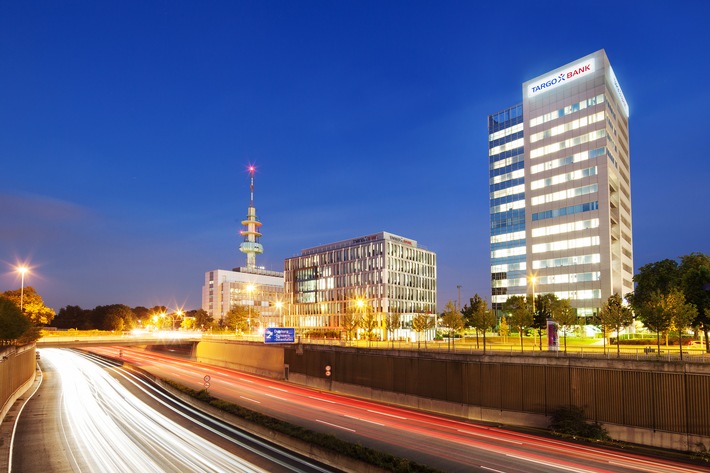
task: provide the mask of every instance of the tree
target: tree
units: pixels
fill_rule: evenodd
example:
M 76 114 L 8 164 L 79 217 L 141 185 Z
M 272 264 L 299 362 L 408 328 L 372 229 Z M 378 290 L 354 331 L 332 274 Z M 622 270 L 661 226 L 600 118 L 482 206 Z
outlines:
M 54 327 L 66 329 L 86 329 L 93 328 L 91 325 L 91 311 L 82 309 L 80 306 L 74 306 L 68 305 L 68 306 L 61 308 L 56 316 L 52 321 L 51 325 Z
M 479 332 L 482 332 L 483 338 L 483 348 L 485 354 L 486 348 L 486 334 L 487 330 L 495 326 L 496 320 L 495 314 L 489 309 L 486 301 L 477 294 L 470 300 L 470 305 L 465 305 L 461 312 L 463 316 L 465 325 L 474 328 L 476 332 L 476 345 L 478 350 L 478 340 Z
M 660 338 L 661 334 L 666 332 L 671 326 L 671 321 L 664 309 L 664 300 L 665 296 L 658 290 L 657 290 L 635 310 L 637 318 L 648 328 L 656 332 L 657 336 L 657 351 L 660 356 Z
M 245 332 L 250 331 L 251 321 L 251 312 L 249 307 L 241 305 L 234 305 L 225 315 L 224 320 L 224 324 L 227 329 L 237 332 Z
M 421 338 L 421 334 L 429 330 L 433 329 L 435 325 L 435 321 L 433 317 L 427 314 L 417 314 L 412 321 L 412 329 L 417 333 L 418 347 L 420 349 Z M 425 339 L 425 349 L 426 347 L 426 337 Z
M 708 309 L 710 309 L 710 256 L 700 253 L 692 253 L 682 257 L 679 269 L 680 275 L 680 284 L 687 302 L 692 304 L 696 307 L 698 315 L 691 325 L 703 331 L 704 335 L 706 352 L 710 353 L 710 342 L 707 335 L 710 331 L 710 319 Z
M 55 315 L 55 310 L 45 306 L 42 297 L 36 292 L 34 288 L 30 286 L 26 286 L 22 292 L 22 289 L 6 291 L 3 295 L 16 304 L 19 308 L 22 304 L 22 314 L 29 318 L 32 323 L 36 325 L 47 325 L 51 322 Z
M 29 319 L 23 315 L 13 301 L 5 297 L 0 297 L 0 344 L 6 345 L 18 340 L 32 325 Z
M 392 343 L 392 347 L 394 347 L 394 335 L 396 330 L 400 328 L 401 324 L 401 320 L 402 318 L 400 313 L 388 313 L 385 318 L 385 324 L 386 330 L 390 339 Z
M 564 351 L 566 354 L 566 344 L 567 332 L 571 326 L 576 325 L 578 321 L 577 316 L 576 309 L 572 308 L 570 299 L 559 299 L 552 305 L 551 312 L 552 320 L 556 322 L 560 327 L 563 333 L 564 341 Z
M 523 333 L 533 322 L 533 317 L 530 305 L 524 296 L 511 296 L 504 302 L 502 310 L 510 315 L 510 324 L 518 330 L 520 339 L 521 353 L 523 350 Z
M 366 306 L 365 313 L 360 320 L 360 328 L 362 328 L 364 332 L 369 345 L 374 337 L 374 332 L 379 326 L 379 322 L 376 315 L 373 310 L 371 310 L 370 306 Z
M 552 318 L 552 307 L 558 300 L 557 296 L 553 294 L 538 294 L 535 299 L 535 309 L 533 315 L 533 321 L 531 327 L 537 330 L 539 341 L 539 348 L 542 352 L 542 332 L 547 329 L 547 320 Z
M 499 325 L 499 333 L 501 337 L 503 337 L 504 342 L 507 343 L 507 338 L 509 334 L 509 327 L 508 322 L 506 317 L 501 317 Z
M 453 301 L 448 301 L 445 307 L 445 310 L 441 317 L 441 326 L 449 330 L 449 343 L 453 345 L 453 336 L 464 327 L 464 320 L 462 315 L 456 308 L 456 306 Z
M 211 328 L 213 324 L 213 318 L 208 312 L 201 308 L 200 309 L 189 311 L 188 314 L 190 317 L 194 318 L 195 323 L 195 327 L 203 330 Z
M 143 306 L 137 306 L 131 309 L 137 321 L 142 325 L 149 323 L 152 314 L 149 309 Z
M 638 269 L 638 273 L 632 278 L 636 289 L 625 297 L 635 312 L 653 298 L 656 291 L 666 295 L 673 288 L 678 286 L 680 281 L 680 276 L 678 264 L 675 260 L 666 259 L 656 262 L 647 264 Z
M 356 312 L 352 311 L 348 311 L 342 318 L 342 328 L 346 333 L 347 342 L 348 341 L 352 340 L 355 332 L 356 332 L 360 325 L 360 317 Z
M 603 331 L 604 343 L 604 349 L 606 354 L 606 347 L 607 329 L 613 329 L 617 335 L 617 357 L 620 357 L 620 333 L 622 329 L 633 323 L 633 314 L 630 308 L 625 305 L 621 297 L 617 292 L 609 297 L 602 307 L 599 313 L 599 321 Z
M 663 310 L 666 314 L 667 319 L 671 321 L 671 326 L 675 328 L 679 336 L 680 354 L 680 358 L 683 359 L 683 333 L 697 316 L 697 308 L 692 304 L 686 302 L 684 293 L 680 289 L 676 288 L 670 291 L 669 294 L 663 296 L 662 305 Z

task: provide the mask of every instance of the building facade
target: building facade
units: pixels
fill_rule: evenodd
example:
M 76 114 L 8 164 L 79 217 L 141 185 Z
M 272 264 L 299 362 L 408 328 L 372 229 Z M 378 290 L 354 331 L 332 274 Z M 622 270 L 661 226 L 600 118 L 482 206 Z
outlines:
M 342 334 L 344 329 L 344 316 L 372 313 L 377 321 L 375 336 L 383 340 L 387 338 L 386 321 L 388 315 L 397 314 L 401 316 L 400 327 L 389 336 L 412 339 L 411 323 L 416 314 L 436 314 L 436 254 L 420 246 L 416 241 L 384 232 L 302 250 L 301 255 L 285 260 L 285 298 L 289 307 L 289 320 L 291 325 L 305 331 L 317 331 Z
M 580 316 L 593 316 L 609 296 L 615 293 L 622 295 L 632 291 L 633 259 L 629 147 L 628 106 L 604 49 L 523 83 L 523 103 L 489 116 L 489 162 L 491 265 L 491 303 L 498 311 L 510 295 L 550 293 L 570 300 Z
M 242 267 L 231 270 L 215 270 L 206 272 L 202 294 L 202 308 L 210 314 L 216 322 L 223 321 L 226 314 L 232 307 L 239 305 L 253 309 L 255 321 L 252 325 L 262 327 L 283 326 L 283 300 L 284 294 L 283 273 L 279 272 L 260 269 L 251 269 Z

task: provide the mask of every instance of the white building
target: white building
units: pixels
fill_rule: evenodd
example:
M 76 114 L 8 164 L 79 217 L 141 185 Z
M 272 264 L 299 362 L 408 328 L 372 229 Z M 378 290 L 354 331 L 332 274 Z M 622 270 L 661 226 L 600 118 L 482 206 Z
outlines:
M 248 269 L 243 267 L 232 270 L 215 270 L 206 272 L 202 294 L 202 308 L 206 311 L 217 321 L 223 321 L 226 314 L 232 307 L 239 305 L 250 307 L 254 309 L 254 314 L 260 316 L 259 325 L 266 327 L 273 326 L 283 326 L 283 309 L 280 304 L 283 300 L 284 287 L 283 273 L 258 269 Z
M 302 331 L 323 332 L 343 336 L 343 317 L 347 314 L 369 311 L 376 316 L 378 323 L 375 336 L 383 340 L 388 338 L 385 322 L 388 315 L 401 314 L 401 325 L 392 335 L 396 338 L 415 339 L 411 329 L 412 319 L 418 314 L 436 314 L 436 254 L 420 246 L 416 241 L 385 232 L 360 237 L 303 250 L 299 256 L 285 259 L 285 298 L 288 303 L 290 323 Z M 357 307 L 358 301 L 367 308 Z
M 498 310 L 510 295 L 553 293 L 562 298 L 569 298 L 581 317 L 593 315 L 610 295 L 632 292 L 633 260 L 629 150 L 628 105 L 604 50 L 600 50 L 528 81 L 522 85 L 523 103 L 489 116 L 489 167 L 492 306 Z

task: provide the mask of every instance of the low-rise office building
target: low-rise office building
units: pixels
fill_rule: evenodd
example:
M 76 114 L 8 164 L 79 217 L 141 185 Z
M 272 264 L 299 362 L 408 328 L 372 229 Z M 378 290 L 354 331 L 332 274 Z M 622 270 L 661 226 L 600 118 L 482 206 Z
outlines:
M 416 241 L 386 232 L 382 232 L 303 250 L 300 255 L 285 260 L 285 300 L 288 306 L 288 323 L 302 332 L 318 332 L 345 337 L 345 328 L 348 316 L 364 317 L 369 314 L 376 322 L 371 337 L 384 340 L 389 338 L 414 340 L 417 336 L 411 329 L 412 320 L 418 315 L 426 314 L 435 319 L 436 311 L 436 254 L 420 246 Z M 388 334 L 386 320 L 394 314 L 401 316 L 399 326 Z M 424 335 L 431 339 L 434 328 Z M 358 333 L 364 333 L 361 325 Z

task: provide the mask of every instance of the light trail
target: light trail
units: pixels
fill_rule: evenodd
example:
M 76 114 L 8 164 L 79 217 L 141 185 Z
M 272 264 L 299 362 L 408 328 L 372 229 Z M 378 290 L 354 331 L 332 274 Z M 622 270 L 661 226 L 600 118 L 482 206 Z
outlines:
M 127 360 L 149 370 L 153 368 L 179 371 L 182 375 L 179 381 L 193 385 L 205 372 L 212 376 L 212 393 L 226 400 L 247 396 L 251 400 L 263 399 L 265 409 L 300 416 L 305 423 L 316 418 L 318 423 L 341 429 L 357 430 L 357 435 L 382 443 L 381 448 L 392 446 L 451 460 L 461 464 L 495 471 L 502 467 L 504 471 L 591 471 L 595 472 L 622 471 L 665 473 L 695 473 L 709 470 L 701 466 L 692 465 L 625 452 L 611 450 L 487 426 L 354 398 L 264 378 L 220 367 L 201 364 L 152 353 L 130 350 Z M 516 464 L 495 464 L 494 455 L 516 460 Z M 115 357 L 117 348 L 91 349 Z M 362 430 L 363 425 L 353 422 L 365 422 L 373 428 L 366 431 Z M 268 391 L 281 390 L 284 396 L 275 396 Z M 492 461 L 486 465 L 479 463 L 484 457 Z M 268 398 L 279 400 L 282 404 L 270 403 Z M 348 419 L 354 423 L 345 424 Z M 327 404 L 337 404 L 337 408 Z
M 42 358 L 54 365 L 61 379 L 63 411 L 61 417 L 65 437 L 69 443 L 72 438 L 77 444 L 75 450 L 81 454 L 90 471 L 113 472 L 215 472 L 230 471 L 261 473 L 265 471 L 227 451 L 208 443 L 202 438 L 147 406 L 98 365 L 74 353 L 56 349 L 44 349 Z

